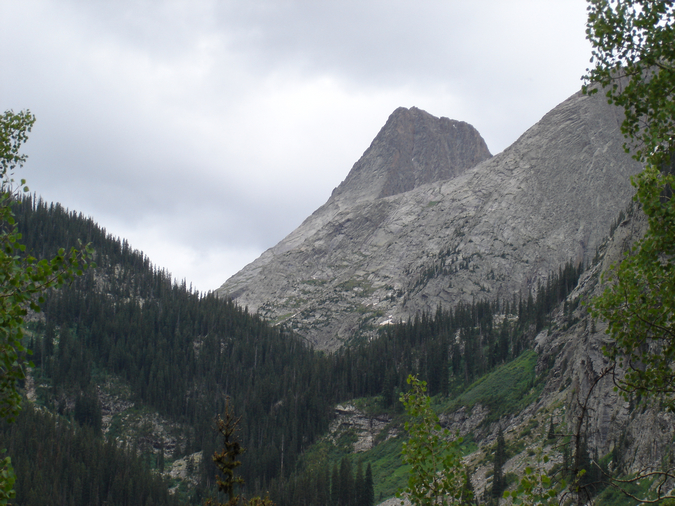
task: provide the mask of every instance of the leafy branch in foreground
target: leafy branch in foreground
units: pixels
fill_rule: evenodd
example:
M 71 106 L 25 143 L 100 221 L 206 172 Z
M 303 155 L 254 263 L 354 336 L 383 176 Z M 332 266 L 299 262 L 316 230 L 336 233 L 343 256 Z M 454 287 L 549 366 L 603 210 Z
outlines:
M 672 174 L 663 174 L 651 165 L 637 176 L 638 184 L 637 196 L 649 221 L 649 229 L 645 235 L 627 254 L 623 261 L 608 274 L 612 283 L 592 304 L 591 315 L 605 319 L 608 323 L 608 331 L 614 340 L 605 348 L 605 354 L 625 371 L 625 376 L 617 379 L 617 384 L 627 397 L 632 391 L 641 395 L 656 394 L 662 397 L 670 406 L 675 407 L 675 372 L 671 366 L 675 361 L 675 202 L 670 198 L 661 198 L 664 188 L 675 186 L 675 179 Z
M 426 383 L 411 374 L 406 381 L 412 386 L 409 392 L 401 395 L 400 399 L 410 419 L 404 423 L 410 439 L 402 446 L 403 461 L 411 467 L 407 489 L 397 491 L 397 498 L 407 497 L 414 505 L 425 506 L 433 506 L 451 504 L 473 504 L 473 493 L 469 477 L 461 461 L 462 453 L 460 446 L 463 439 L 457 435 L 453 438 L 449 431 L 441 428 L 438 417 L 431 407 L 431 399 L 426 393 Z
M 22 166 L 27 157 L 19 152 L 22 143 L 26 141 L 35 119 L 29 111 L 23 111 L 17 114 L 8 111 L 0 116 L 0 417 L 12 422 L 20 408 L 20 397 L 17 391 L 17 383 L 25 378 L 25 367 L 31 365 L 26 356 L 30 353 L 22 343 L 24 318 L 30 310 L 39 312 L 45 290 L 55 287 L 59 287 L 71 281 L 92 265 L 88 262 L 94 253 L 88 245 L 79 251 L 73 248 L 67 254 L 63 248 L 51 259 L 38 260 L 26 254 L 12 209 L 12 203 L 21 197 L 21 192 L 29 192 L 23 178 L 18 189 L 14 187 L 13 171 Z
M 617 364 L 624 374 L 614 374 L 615 383 L 626 399 L 636 393 L 675 409 L 675 235 L 675 203 L 672 198 L 675 181 L 675 5 L 672 0 L 589 0 L 587 28 L 587 37 L 591 43 L 594 67 L 585 76 L 584 91 L 591 94 L 603 89 L 609 102 L 622 107 L 625 115 L 621 128 L 626 140 L 624 147 L 637 160 L 646 164 L 645 170 L 630 180 L 637 189 L 634 199 L 640 203 L 648 221 L 648 228 L 642 239 L 637 241 L 618 265 L 614 265 L 603 281 L 609 283 L 604 293 L 591 302 L 591 315 L 606 320 L 612 340 L 603 350 L 613 364 Z M 672 469 L 642 473 L 625 480 L 606 475 L 610 485 L 638 502 L 651 503 L 673 498 L 665 490 L 672 479 Z M 625 486 L 642 479 L 659 479 L 657 498 L 638 497 L 628 492 Z
M 609 103 L 623 108 L 625 116 L 621 129 L 628 142 L 624 146 L 627 152 L 631 152 L 638 161 L 652 163 L 656 162 L 654 155 L 666 153 L 671 148 L 675 129 L 675 102 L 673 96 L 675 89 L 675 46 L 673 42 L 675 37 L 674 22 L 675 4 L 670 0 L 589 0 L 586 35 L 592 46 L 591 63 L 596 64 L 584 77 L 584 90 L 591 94 L 600 91 L 594 84 L 601 85 Z
M 639 201 L 648 220 L 648 230 L 619 265 L 614 265 L 604 280 L 610 282 L 604 293 L 590 304 L 592 315 L 607 320 L 613 341 L 605 350 L 607 355 L 628 372 L 617 383 L 625 393 L 655 394 L 663 397 L 675 408 L 675 376 L 672 366 L 675 356 L 675 203 L 672 198 L 674 185 L 675 149 L 675 4 L 670 0 L 589 0 L 587 35 L 593 47 L 593 67 L 585 77 L 585 90 L 589 93 L 599 92 L 596 83 L 603 87 L 609 102 L 622 107 L 625 115 L 621 128 L 626 138 L 625 148 L 637 160 L 646 164 L 646 169 L 631 180 L 637 188 L 635 200 Z
M 549 456 L 540 453 L 537 458 L 537 462 L 536 466 L 526 466 L 524 473 L 515 489 L 505 491 L 503 497 L 511 500 L 513 504 L 518 505 L 532 506 L 537 505 L 545 506 L 558 504 L 558 497 L 564 489 L 566 485 L 566 481 L 554 482 L 549 476 L 545 466 L 549 463 Z
M 89 262 L 94 252 L 88 245 L 78 250 L 73 248 L 67 253 L 62 249 L 50 260 L 39 260 L 26 254 L 11 206 L 28 188 L 24 179 L 20 179 L 20 185 L 16 188 L 13 176 L 15 170 L 22 167 L 28 157 L 20 152 L 21 146 L 27 139 L 36 118 L 28 111 L 22 111 L 16 114 L 11 111 L 7 111 L 0 116 L 0 417 L 13 422 L 21 408 L 21 398 L 17 390 L 18 382 L 25 378 L 25 368 L 33 365 L 27 358 L 31 352 L 23 344 L 23 330 L 24 318 L 30 310 L 39 313 L 44 292 L 51 288 L 59 287 L 71 281 L 94 264 Z M 6 456 L 0 464 L 0 504 L 6 504 L 14 495 L 13 486 L 15 479 L 10 459 Z

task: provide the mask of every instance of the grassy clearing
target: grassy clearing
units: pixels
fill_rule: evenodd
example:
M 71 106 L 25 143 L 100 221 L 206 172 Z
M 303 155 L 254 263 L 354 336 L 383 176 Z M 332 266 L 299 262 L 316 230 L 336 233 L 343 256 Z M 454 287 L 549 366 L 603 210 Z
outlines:
M 479 403 L 487 407 L 490 411 L 487 421 L 494 421 L 504 415 L 518 412 L 533 401 L 540 394 L 544 384 L 543 378 L 536 378 L 535 370 L 537 359 L 536 352 L 529 350 L 524 352 L 516 359 L 499 367 L 475 381 L 464 392 L 445 402 L 441 406 L 444 411 L 453 411 L 463 406 L 470 408 Z
M 372 469 L 376 500 L 380 498 L 385 499 L 394 495 L 398 489 L 406 486 L 409 470 L 409 466 L 402 464 L 401 455 L 403 437 L 394 437 L 376 446 L 368 452 L 364 452 L 364 464 L 371 463 Z
M 407 484 L 409 469 L 409 465 L 403 465 L 401 456 L 402 444 L 407 438 L 400 436 L 388 440 L 375 447 L 368 452 L 364 453 L 364 464 L 370 462 L 372 466 L 375 488 L 375 495 L 376 499 L 384 499 L 394 496 L 397 490 L 404 488 Z M 460 447 L 464 455 L 468 455 L 476 450 L 477 446 L 471 435 L 464 438 L 464 441 Z

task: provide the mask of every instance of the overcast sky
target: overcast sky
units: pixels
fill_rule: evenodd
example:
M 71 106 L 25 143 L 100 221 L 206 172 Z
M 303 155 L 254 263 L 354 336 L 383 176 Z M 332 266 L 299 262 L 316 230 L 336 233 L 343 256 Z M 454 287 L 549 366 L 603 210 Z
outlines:
M 188 1 L 0 0 L 0 111 L 30 109 L 38 119 L 25 150 L 30 156 L 22 175 L 37 194 L 94 218 L 99 224 L 147 254 L 153 263 L 202 291 L 211 290 L 287 235 L 328 198 L 332 190 L 343 180 L 395 108 L 417 106 L 434 115 L 470 122 L 483 135 L 493 155 L 503 150 L 547 112 L 580 88 L 580 78 L 589 64 L 590 47 L 585 38 L 585 0 L 192 0 Z

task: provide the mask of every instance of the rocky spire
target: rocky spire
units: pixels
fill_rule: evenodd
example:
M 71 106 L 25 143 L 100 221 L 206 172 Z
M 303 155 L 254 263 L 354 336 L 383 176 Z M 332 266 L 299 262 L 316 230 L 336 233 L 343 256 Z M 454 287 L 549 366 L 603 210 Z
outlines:
M 438 118 L 416 107 L 408 109 L 401 107 L 394 111 L 364 154 L 353 167 L 344 181 L 333 191 L 332 199 L 345 199 L 352 203 L 400 194 L 414 189 L 422 185 L 456 177 L 468 169 L 491 157 L 487 145 L 477 130 L 467 123 L 442 117 Z

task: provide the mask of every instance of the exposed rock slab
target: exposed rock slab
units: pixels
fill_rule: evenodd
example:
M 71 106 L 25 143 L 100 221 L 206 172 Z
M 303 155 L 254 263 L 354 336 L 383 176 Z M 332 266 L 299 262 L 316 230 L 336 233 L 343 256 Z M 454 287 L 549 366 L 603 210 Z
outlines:
M 356 440 L 353 445 L 353 452 L 356 453 L 364 452 L 373 448 L 378 437 L 383 441 L 396 436 L 397 432 L 395 428 L 389 429 L 389 425 L 392 420 L 391 416 L 387 415 L 374 416 L 368 415 L 350 404 L 336 406 L 335 411 L 335 417 L 329 428 L 330 436 L 334 443 L 337 437 L 346 431 L 350 431 L 356 436 Z M 384 436 L 381 434 L 385 429 L 387 432 Z

